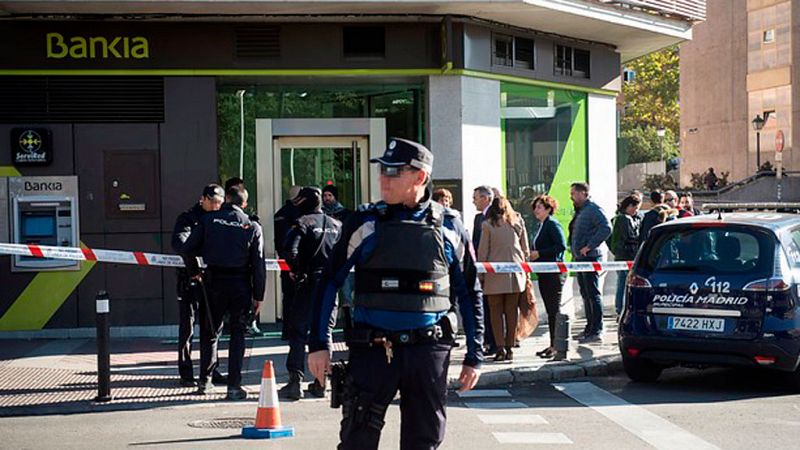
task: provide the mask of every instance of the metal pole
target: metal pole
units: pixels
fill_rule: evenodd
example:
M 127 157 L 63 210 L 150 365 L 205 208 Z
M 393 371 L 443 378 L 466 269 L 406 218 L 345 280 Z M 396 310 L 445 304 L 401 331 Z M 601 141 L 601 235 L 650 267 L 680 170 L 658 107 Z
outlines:
M 761 132 L 757 131 L 757 161 L 756 174 L 759 173 L 761 165 L 760 162 L 760 133 Z
M 244 116 L 243 101 L 243 97 L 246 91 L 244 90 L 240 90 L 236 92 L 239 97 L 240 103 L 240 150 L 239 173 L 239 177 L 243 179 L 243 170 L 244 148 Z
M 567 357 L 569 347 L 570 325 L 570 318 L 567 314 L 559 313 L 557 316 L 555 331 L 554 346 L 556 352 L 554 360 L 565 360 Z
M 111 400 L 110 377 L 110 335 L 109 298 L 106 291 L 99 291 L 96 296 L 96 321 L 97 343 L 98 383 L 98 394 L 94 401 L 98 402 L 107 402 Z

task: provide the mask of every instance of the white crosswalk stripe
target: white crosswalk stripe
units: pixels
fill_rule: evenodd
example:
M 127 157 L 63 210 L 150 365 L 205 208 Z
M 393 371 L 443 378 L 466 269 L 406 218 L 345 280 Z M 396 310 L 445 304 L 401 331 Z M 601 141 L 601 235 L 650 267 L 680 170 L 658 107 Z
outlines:
M 465 404 L 467 408 L 474 409 L 487 409 L 492 410 L 515 409 L 522 409 L 529 408 L 528 405 L 520 402 L 510 401 L 499 401 L 497 402 L 466 402 Z
M 529 414 L 493 414 L 491 415 L 483 414 L 478 415 L 479 420 L 485 424 L 493 425 L 508 424 L 544 425 L 549 423 L 541 415 Z
M 456 394 L 461 398 L 498 398 L 511 397 L 511 394 L 507 390 L 501 389 L 475 389 L 470 391 L 462 392 L 457 391 Z
M 561 433 L 535 432 L 493 432 L 492 434 L 499 443 L 504 444 L 572 444 L 572 441 L 568 437 Z

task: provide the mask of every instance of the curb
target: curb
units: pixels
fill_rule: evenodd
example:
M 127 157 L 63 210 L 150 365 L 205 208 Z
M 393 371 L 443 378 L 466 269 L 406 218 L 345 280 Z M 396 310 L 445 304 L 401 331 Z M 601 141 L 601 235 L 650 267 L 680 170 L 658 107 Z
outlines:
M 559 381 L 576 378 L 607 376 L 613 375 L 622 371 L 622 363 L 620 354 L 612 354 L 584 361 L 564 362 L 539 366 L 524 366 L 482 373 L 476 387 L 481 388 L 520 383 Z M 455 389 L 460 386 L 457 373 L 449 376 L 448 389 Z

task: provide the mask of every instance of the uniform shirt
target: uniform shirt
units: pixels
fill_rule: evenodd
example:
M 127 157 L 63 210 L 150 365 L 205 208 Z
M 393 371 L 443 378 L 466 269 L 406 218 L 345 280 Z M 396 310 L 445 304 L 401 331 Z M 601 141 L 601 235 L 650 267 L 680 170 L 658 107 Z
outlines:
M 202 256 L 206 265 L 210 267 L 219 267 L 235 269 L 247 269 L 251 271 L 253 286 L 253 297 L 259 300 L 263 299 L 266 279 L 266 270 L 263 254 L 263 238 L 261 228 L 259 224 L 250 220 L 248 216 L 240 207 L 226 203 L 220 210 L 205 214 L 197 226 L 191 233 L 183 247 L 183 257 L 190 274 L 198 274 L 197 256 Z
M 199 223 L 205 212 L 199 203 L 180 214 L 176 220 L 171 241 L 171 248 L 178 254 L 182 253 L 183 247 L 190 235 L 192 231 Z M 179 277 L 187 277 L 186 269 L 180 268 L 178 271 Z
M 327 262 L 338 239 L 341 231 L 341 222 L 320 212 L 316 212 L 299 217 L 293 225 L 287 237 L 287 247 L 285 251 L 287 262 L 295 273 L 309 273 L 322 270 Z
M 335 320 L 336 294 L 352 267 L 366 260 L 376 246 L 375 223 L 378 218 L 375 209 L 362 207 L 351 215 L 344 225 L 341 236 L 323 273 L 319 289 L 315 298 L 313 320 L 309 345 L 310 351 L 330 349 L 332 327 Z M 450 289 L 463 319 L 463 327 L 467 337 L 467 354 L 464 364 L 476 367 L 480 365 L 483 328 L 482 292 L 476 275 L 474 250 L 471 245 L 470 239 L 461 221 L 451 215 L 444 215 L 442 230 L 444 236 L 445 254 L 449 267 Z M 353 312 L 353 321 L 380 329 L 394 331 L 424 328 L 435 324 L 447 313 L 413 312 L 403 312 L 372 309 L 356 306 Z M 386 213 L 389 219 L 427 221 L 430 201 L 428 196 L 414 208 L 408 208 L 402 205 L 388 205 Z

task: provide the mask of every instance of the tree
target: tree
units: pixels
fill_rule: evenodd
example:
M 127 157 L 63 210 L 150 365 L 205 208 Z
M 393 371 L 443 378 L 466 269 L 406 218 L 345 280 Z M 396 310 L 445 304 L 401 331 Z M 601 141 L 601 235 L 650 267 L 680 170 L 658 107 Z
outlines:
M 624 96 L 625 106 L 624 115 L 621 122 L 621 130 L 627 130 L 644 127 L 663 128 L 671 131 L 673 136 L 678 136 L 680 129 L 679 88 L 679 54 L 677 45 L 641 57 L 625 64 L 626 69 L 635 72 L 633 80 L 624 82 L 622 91 Z
M 658 130 L 652 126 L 646 126 L 642 127 L 635 127 L 621 132 L 620 137 L 620 144 L 623 149 L 627 150 L 627 164 L 655 161 L 664 161 L 679 156 L 680 152 L 676 142 L 675 136 L 670 129 L 666 129 L 663 136 L 658 136 Z

